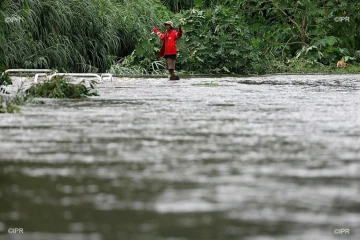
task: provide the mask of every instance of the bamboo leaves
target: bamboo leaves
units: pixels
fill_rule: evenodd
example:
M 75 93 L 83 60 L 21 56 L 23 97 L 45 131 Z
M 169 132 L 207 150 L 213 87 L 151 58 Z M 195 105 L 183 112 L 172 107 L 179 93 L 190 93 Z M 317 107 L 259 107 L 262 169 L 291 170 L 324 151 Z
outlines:
M 15 15 L 21 17 L 22 21 L 16 23 L 8 23 L 0 27 L 4 26 L 5 43 L 1 44 L 4 54 L 4 62 L 8 68 L 26 67 L 31 68 L 40 68 L 47 67 L 79 72 L 90 71 L 98 71 L 105 72 L 112 64 L 110 56 L 123 57 L 131 53 L 138 41 L 147 27 L 144 23 L 152 24 L 157 18 L 151 8 L 155 7 L 152 0 L 135 1 L 131 0 L 77 0 L 73 1 L 57 0 L 31 0 L 15 1 L 5 0 L 3 7 L 3 13 L 7 16 Z

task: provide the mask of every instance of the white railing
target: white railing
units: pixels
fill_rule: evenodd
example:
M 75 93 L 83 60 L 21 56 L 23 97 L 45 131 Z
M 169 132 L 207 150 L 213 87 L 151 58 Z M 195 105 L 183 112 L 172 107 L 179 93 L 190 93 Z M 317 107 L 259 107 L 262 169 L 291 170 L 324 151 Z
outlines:
M 57 72 L 57 70 L 47 69 L 8 69 L 3 72 L 3 76 L 4 74 L 15 73 L 36 73 L 35 75 L 34 82 L 37 83 L 38 81 L 38 77 L 41 76 L 47 76 L 47 73 L 50 73 Z
M 53 74 L 49 76 L 48 75 L 48 80 L 51 80 L 53 77 L 58 76 L 66 76 L 83 77 L 96 77 L 101 83 L 102 79 L 98 74 L 92 73 L 55 73 Z
M 112 77 L 113 75 L 109 73 L 104 73 L 102 74 L 101 75 L 101 79 L 104 79 L 105 77 L 109 78 L 112 83 Z
M 49 80 L 56 76 L 63 76 L 84 77 L 95 77 L 102 83 L 103 79 L 107 78 L 111 81 L 112 81 L 112 77 L 113 75 L 109 73 L 104 73 L 100 75 L 95 73 L 58 73 L 57 70 L 47 69 L 8 69 L 2 74 L 11 73 L 36 73 L 34 79 L 34 83 L 38 83 L 38 80 L 40 76 L 44 76 Z M 47 74 L 52 74 L 50 75 Z
M 57 70 L 45 69 L 8 69 L 3 73 L 7 74 L 5 73 L 15 72 L 32 73 L 48 73 L 57 72 Z
M 38 77 L 41 76 L 46 76 L 47 78 L 47 74 L 45 73 L 37 73 L 36 75 L 35 73 L 34 82 L 34 83 L 38 83 Z
M 91 73 L 54 73 L 48 77 L 48 80 L 51 80 L 53 77 L 58 76 L 66 76 L 83 77 L 94 77 L 98 78 L 99 82 L 102 82 L 105 77 L 109 78 L 111 82 L 112 80 L 112 74 L 108 73 L 105 73 L 101 74 L 101 77 L 99 74 Z

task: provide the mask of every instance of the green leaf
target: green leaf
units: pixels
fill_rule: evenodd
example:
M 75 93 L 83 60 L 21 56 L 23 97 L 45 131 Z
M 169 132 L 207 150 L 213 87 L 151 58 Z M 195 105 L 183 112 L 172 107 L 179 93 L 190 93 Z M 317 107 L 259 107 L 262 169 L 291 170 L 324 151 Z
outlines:
M 202 58 L 197 57 L 196 58 L 197 60 L 203 63 L 205 62 L 201 59 Z
M 227 72 L 230 73 L 230 70 L 224 66 L 222 69 Z

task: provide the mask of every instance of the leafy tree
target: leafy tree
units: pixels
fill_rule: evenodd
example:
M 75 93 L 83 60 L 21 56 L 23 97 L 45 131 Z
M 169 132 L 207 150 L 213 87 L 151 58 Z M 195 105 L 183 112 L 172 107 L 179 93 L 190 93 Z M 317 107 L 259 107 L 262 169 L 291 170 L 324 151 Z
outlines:
M 318 0 L 304 0 L 300 1 L 280 0 L 220 0 L 216 2 L 221 2 L 225 4 L 232 4 L 240 12 L 244 14 L 246 18 L 246 22 L 250 24 L 250 28 L 257 37 L 264 39 L 269 46 L 269 53 L 273 54 L 273 58 L 289 58 L 298 56 L 314 61 L 319 61 L 323 63 L 328 64 L 340 58 L 344 55 L 349 54 L 354 55 L 359 47 L 357 44 L 359 37 L 356 30 L 356 23 L 358 20 L 359 3 L 352 1 L 342 1 L 334 0 L 330 1 Z M 342 23 L 334 21 L 335 17 L 349 16 L 351 21 Z
M 243 17 L 237 14 L 229 8 L 221 6 L 215 8 L 202 11 L 193 9 L 184 13 L 183 18 L 185 33 L 184 38 L 180 43 L 179 63 L 181 69 L 192 72 L 213 73 L 236 73 L 240 74 L 247 73 L 260 73 L 264 71 L 266 67 L 265 57 L 262 51 L 262 45 L 260 40 L 253 37 Z

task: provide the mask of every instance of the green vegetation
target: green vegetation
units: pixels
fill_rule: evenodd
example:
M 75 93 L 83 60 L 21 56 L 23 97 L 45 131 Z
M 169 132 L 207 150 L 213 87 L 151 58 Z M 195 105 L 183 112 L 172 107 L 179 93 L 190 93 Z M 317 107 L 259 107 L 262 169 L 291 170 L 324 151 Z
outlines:
M 266 68 L 266 57 L 262 51 L 261 46 L 261 42 L 252 35 L 245 22 L 243 17 L 236 15 L 228 8 L 219 6 L 215 8 L 202 11 L 193 9 L 182 12 L 182 18 L 178 21 L 182 23 L 185 30 L 184 37 L 178 41 L 178 46 L 179 54 L 177 62 L 177 68 L 188 73 L 201 73 L 205 74 L 220 73 L 238 73 L 236 74 L 264 73 Z M 153 65 L 157 61 L 156 54 L 159 50 L 160 44 L 158 37 L 155 35 L 151 35 L 139 43 L 133 54 L 127 57 L 124 66 L 129 68 L 137 66 L 149 73 L 155 73 L 160 72 L 161 68 L 154 69 Z
M 5 90 L 5 86 L 12 84 L 11 79 L 5 74 L 0 74 L 0 113 L 16 113 L 20 112 L 20 108 L 17 106 L 23 105 L 28 102 L 37 97 L 44 98 L 67 98 L 71 99 L 78 98 L 86 98 L 90 96 L 98 96 L 98 93 L 94 90 L 96 82 L 91 80 L 89 83 L 90 87 L 86 87 L 84 80 L 78 84 L 73 84 L 68 82 L 65 78 L 61 77 L 51 79 L 50 81 L 46 81 L 42 83 L 33 85 L 25 91 L 21 85 L 15 94 L 10 94 Z M 44 103 L 40 101 L 36 101 L 39 103 Z
M 5 94 L 6 92 L 5 88 L 4 87 L 8 85 L 11 85 L 12 83 L 11 79 L 10 78 L 7 74 L 0 72 L 0 94 Z
M 350 64 L 345 68 L 337 68 L 336 63 L 328 65 L 323 64 L 319 62 L 313 62 L 308 60 L 302 59 L 290 59 L 286 62 L 276 61 L 272 62 L 272 70 L 268 69 L 268 73 L 294 73 L 299 74 L 304 73 L 309 74 L 313 73 L 334 74 L 356 73 L 360 73 L 360 64 L 355 62 L 354 64 Z
M 61 77 L 56 77 L 48 81 L 38 84 L 33 85 L 25 91 L 26 96 L 29 97 L 52 98 L 86 98 L 89 96 L 98 96 L 98 93 L 94 89 L 95 82 L 90 82 L 90 87 L 86 87 L 83 82 L 76 84 L 69 83 L 65 78 Z
M 177 68 L 186 73 L 256 74 L 285 72 L 304 73 L 318 72 L 333 73 L 359 72 L 360 39 L 356 29 L 356 22 L 360 21 L 357 13 L 360 8 L 360 3 L 339 1 L 318 1 L 307 0 L 295 2 L 287 0 L 224 0 L 172 1 L 163 1 L 163 3 L 176 13 L 172 19 L 184 26 L 184 37 L 178 42 L 179 54 Z M 148 73 L 156 73 L 149 67 L 157 60 L 155 56 L 159 49 L 160 44 L 157 36 L 151 35 L 139 42 L 134 52 L 126 60 L 122 67 L 129 68 L 137 67 L 144 70 Z M 336 62 L 341 59 L 351 64 L 345 69 L 335 69 Z M 188 10 L 183 10 L 188 6 L 194 7 Z M 340 19 L 346 16 L 350 19 Z M 183 9 L 180 13 L 176 9 Z
M 4 1 L 0 1 L 0 72 L 4 72 L 6 69 L 5 62 L 5 58 L 4 47 L 6 43 L 5 34 L 5 29 L 4 31 L 5 25 L 5 18 L 3 10 Z
M 177 69 L 187 73 L 218 74 L 255 74 L 285 72 L 359 72 L 360 40 L 358 29 L 360 2 L 333 0 L 304 0 L 300 1 L 280 0 L 106 0 L 42 1 L 34 0 L 13 1 L 5 0 L 0 3 L 0 70 L 7 68 L 53 68 L 63 71 L 88 72 L 103 72 L 107 71 L 117 74 L 166 74 L 161 58 L 157 60 L 156 55 L 161 45 L 157 36 L 151 33 L 150 26 L 154 25 L 163 30 L 162 23 L 166 20 L 172 20 L 176 25 L 182 23 L 185 35 L 178 42 L 179 53 Z M 345 69 L 335 69 L 336 62 L 342 58 L 351 65 Z
M 16 113 L 20 112 L 20 108 L 17 105 L 19 104 L 16 104 L 18 100 L 19 99 L 12 98 L 8 96 L 4 95 L 0 95 L 0 113 Z
M 10 77 L 6 74 L 0 72 L 0 113 L 16 113 L 21 111 L 17 105 L 19 105 L 23 102 L 21 100 L 21 95 L 16 95 L 16 97 L 11 97 L 6 94 L 10 94 L 5 90 L 5 86 L 13 84 L 12 83 Z
M 2 103 L 0 107 L 0 114 L 3 113 L 18 113 L 20 112 L 20 108 L 16 105 L 12 104 L 12 103 L 2 96 L 0 96 L 0 102 Z
M 60 70 L 80 72 L 103 72 L 110 68 L 111 64 L 131 53 L 138 41 L 149 29 L 149 25 L 155 24 L 158 20 L 158 16 L 164 7 L 158 1 L 146 0 L 139 1 L 129 0 L 76 0 L 72 1 L 60 0 L 47 0 L 43 1 L 33 0 L 13 1 L 5 0 L 1 7 L 2 20 L 7 19 L 5 25 L 1 24 L 6 40 L 5 44 L 0 44 L 5 56 L 4 62 L 7 68 L 54 68 Z

